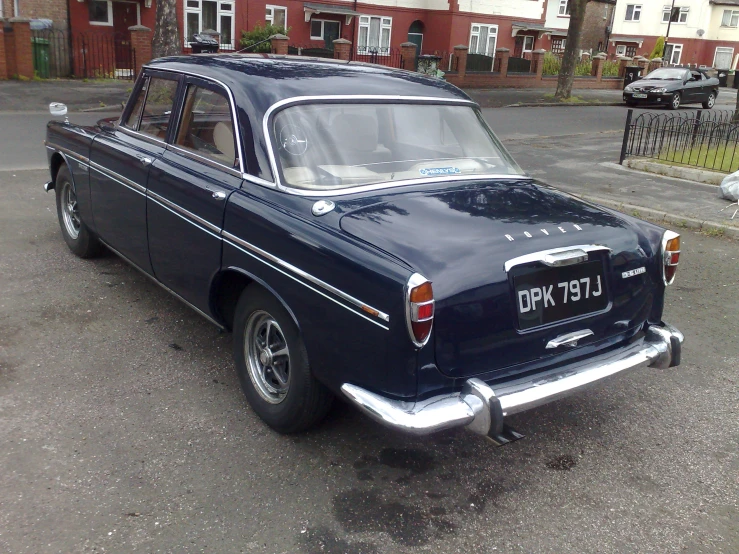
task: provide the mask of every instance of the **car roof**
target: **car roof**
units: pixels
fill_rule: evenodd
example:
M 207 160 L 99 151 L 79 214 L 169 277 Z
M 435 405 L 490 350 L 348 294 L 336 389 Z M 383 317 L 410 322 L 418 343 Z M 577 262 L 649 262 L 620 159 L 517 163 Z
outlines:
M 258 112 L 264 113 L 275 103 L 289 98 L 309 96 L 340 95 L 384 95 L 439 98 L 443 100 L 456 99 L 470 100 L 461 90 L 446 82 L 417 73 L 367 63 L 296 56 L 285 56 L 266 54 L 201 54 L 160 58 L 146 65 L 153 69 L 172 70 L 219 80 L 228 86 L 237 98 L 247 92 L 248 100 Z

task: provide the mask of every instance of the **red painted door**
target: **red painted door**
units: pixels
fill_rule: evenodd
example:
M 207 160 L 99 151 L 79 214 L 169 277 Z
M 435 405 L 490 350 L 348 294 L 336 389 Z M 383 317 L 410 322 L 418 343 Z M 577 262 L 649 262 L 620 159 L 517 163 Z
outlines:
M 138 8 L 137 3 L 113 1 L 113 27 L 115 35 L 115 53 L 116 69 L 133 69 L 130 47 L 130 34 L 129 27 L 133 26 L 138 24 Z

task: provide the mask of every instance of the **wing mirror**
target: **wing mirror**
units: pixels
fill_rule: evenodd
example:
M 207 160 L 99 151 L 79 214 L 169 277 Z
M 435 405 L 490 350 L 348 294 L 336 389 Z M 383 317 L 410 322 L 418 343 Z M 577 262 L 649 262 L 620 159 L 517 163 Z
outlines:
M 65 123 L 69 123 L 69 120 L 67 116 L 68 110 L 66 105 L 62 103 L 56 102 L 51 102 L 49 105 L 49 111 L 52 116 L 58 117 L 65 116 Z

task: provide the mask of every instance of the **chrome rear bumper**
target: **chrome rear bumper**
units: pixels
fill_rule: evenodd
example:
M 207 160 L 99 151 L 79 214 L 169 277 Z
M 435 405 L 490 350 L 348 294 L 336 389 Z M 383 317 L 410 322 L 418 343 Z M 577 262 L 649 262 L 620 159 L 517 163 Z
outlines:
M 683 334 L 671 325 L 649 327 L 644 338 L 618 350 L 563 367 L 515 380 L 493 388 L 477 378 L 468 379 L 461 392 L 434 397 L 421 402 L 411 403 L 389 399 L 348 383 L 341 386 L 343 393 L 366 414 L 383 425 L 416 435 L 425 435 L 451 428 L 464 426 L 501 444 L 521 437 L 505 427 L 505 416 L 527 410 L 570 394 L 602 379 L 625 371 L 642 367 L 654 367 L 663 369 L 679 365 Z

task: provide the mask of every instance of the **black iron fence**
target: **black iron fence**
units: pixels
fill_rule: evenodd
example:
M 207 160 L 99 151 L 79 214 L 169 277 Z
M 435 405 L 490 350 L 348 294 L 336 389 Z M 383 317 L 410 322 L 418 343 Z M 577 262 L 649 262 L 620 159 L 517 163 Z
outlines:
M 90 78 L 135 79 L 136 58 L 129 34 L 96 32 L 78 32 L 70 33 L 66 31 L 53 29 L 31 31 L 32 52 L 35 74 L 41 78 L 65 78 L 69 77 Z
M 620 164 L 628 157 L 638 157 L 655 159 L 663 162 L 703 168 L 724 172 L 733 172 L 739 170 L 739 113 L 732 110 L 702 110 L 667 113 L 642 112 L 635 116 L 634 110 L 629 109 L 627 115 L 620 159 Z
M 334 58 L 334 53 L 333 49 L 326 47 L 318 47 L 311 45 L 288 45 L 288 54 L 293 55 L 314 57 L 323 58 Z
M 374 47 L 360 47 L 356 48 L 353 59 L 357 61 L 382 65 L 389 67 L 401 68 L 403 64 L 401 53 L 399 49 Z
M 466 71 L 492 71 L 495 59 L 494 57 L 481 54 L 470 54 L 467 55 Z

